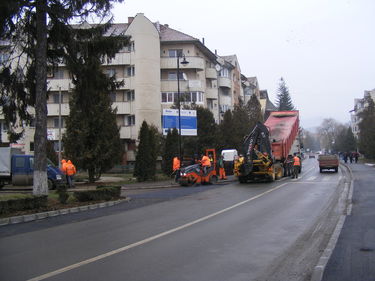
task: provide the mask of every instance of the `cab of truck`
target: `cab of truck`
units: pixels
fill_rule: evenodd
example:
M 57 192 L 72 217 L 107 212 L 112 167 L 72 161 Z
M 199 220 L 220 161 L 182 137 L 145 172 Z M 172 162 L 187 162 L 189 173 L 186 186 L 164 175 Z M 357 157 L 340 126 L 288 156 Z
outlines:
M 12 154 L 11 164 L 12 178 L 11 183 L 14 185 L 33 185 L 34 159 L 34 155 Z M 55 189 L 59 184 L 63 184 L 65 179 L 58 167 L 57 167 L 47 158 L 47 166 L 48 188 L 51 189 Z

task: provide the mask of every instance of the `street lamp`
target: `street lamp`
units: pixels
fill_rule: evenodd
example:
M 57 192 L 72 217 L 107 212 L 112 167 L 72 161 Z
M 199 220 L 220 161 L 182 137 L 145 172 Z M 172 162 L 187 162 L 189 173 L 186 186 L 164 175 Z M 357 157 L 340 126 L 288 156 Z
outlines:
M 61 132 L 62 122 L 61 111 L 62 95 L 61 90 L 61 86 L 59 86 L 59 119 L 58 123 L 59 127 L 59 131 L 58 148 L 58 155 L 59 167 L 61 167 Z
M 178 95 L 178 114 L 179 132 L 178 142 L 179 148 L 179 158 L 181 162 L 182 160 L 182 152 L 181 137 L 182 133 L 181 128 L 181 108 L 180 89 L 180 58 L 184 58 L 183 59 L 181 63 L 182 65 L 186 65 L 189 63 L 186 59 L 181 53 L 177 53 L 177 77 Z

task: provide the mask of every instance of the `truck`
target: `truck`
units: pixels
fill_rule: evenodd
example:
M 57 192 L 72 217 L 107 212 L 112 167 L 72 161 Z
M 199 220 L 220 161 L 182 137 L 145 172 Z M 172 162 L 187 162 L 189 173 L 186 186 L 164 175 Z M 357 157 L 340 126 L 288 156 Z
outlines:
M 264 180 L 273 181 L 284 176 L 291 176 L 293 165 L 293 154 L 300 152 L 300 148 L 298 136 L 299 128 L 299 111 L 276 111 L 271 113 L 265 123 L 258 122 L 249 135 L 245 136 L 242 149 L 243 163 L 240 164 L 238 178 L 241 183 L 257 180 Z
M 339 157 L 336 155 L 319 155 L 318 158 L 320 173 L 322 173 L 324 169 L 325 170 L 334 170 L 337 174 L 338 170 L 339 162 Z
M 20 150 L 9 147 L 0 147 L 0 189 L 6 184 L 10 184 L 18 186 L 27 186 L 33 184 L 33 173 L 34 157 L 33 155 L 21 154 Z M 47 159 L 47 166 L 48 188 L 51 189 L 57 188 L 56 187 L 61 184 L 65 184 L 65 178 L 59 169 L 51 161 Z

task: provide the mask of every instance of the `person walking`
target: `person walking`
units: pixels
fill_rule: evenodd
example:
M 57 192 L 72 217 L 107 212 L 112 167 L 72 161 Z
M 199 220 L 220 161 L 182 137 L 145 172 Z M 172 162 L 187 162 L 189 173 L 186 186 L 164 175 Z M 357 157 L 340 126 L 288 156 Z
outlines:
M 219 172 L 219 178 L 224 180 L 225 179 L 226 179 L 225 169 L 224 166 L 224 162 L 222 154 L 221 156 L 220 154 L 218 162 Z
M 180 172 L 181 164 L 180 160 L 178 156 L 175 156 L 173 159 L 173 173 L 175 173 L 175 182 L 179 182 L 178 181 L 180 177 Z
M 65 172 L 67 176 L 67 180 L 69 188 L 75 187 L 74 186 L 73 181 L 73 177 L 76 173 L 76 168 L 72 162 L 73 161 L 69 160 L 68 161 L 65 167 Z
M 292 178 L 298 178 L 298 174 L 301 166 L 301 160 L 297 155 L 295 152 L 293 159 L 293 173 Z

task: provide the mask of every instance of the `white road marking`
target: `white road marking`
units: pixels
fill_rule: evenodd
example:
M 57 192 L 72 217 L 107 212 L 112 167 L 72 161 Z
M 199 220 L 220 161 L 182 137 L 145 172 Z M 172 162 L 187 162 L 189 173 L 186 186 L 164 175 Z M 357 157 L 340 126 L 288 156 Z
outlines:
M 308 178 L 307 181 L 312 181 L 316 179 L 318 177 L 314 176 L 312 176 Z
M 94 257 L 53 271 L 33 278 L 26 281 L 37 281 L 46 279 L 63 273 L 77 268 L 97 261 L 114 255 L 128 250 L 147 243 L 178 231 L 189 227 L 209 219 L 238 207 L 261 197 L 278 189 L 287 184 L 288 183 L 283 183 L 271 189 L 260 194 L 243 201 L 224 209 L 193 221 L 180 226 L 158 234 L 154 236 L 150 237 L 134 243 L 114 250 Z

